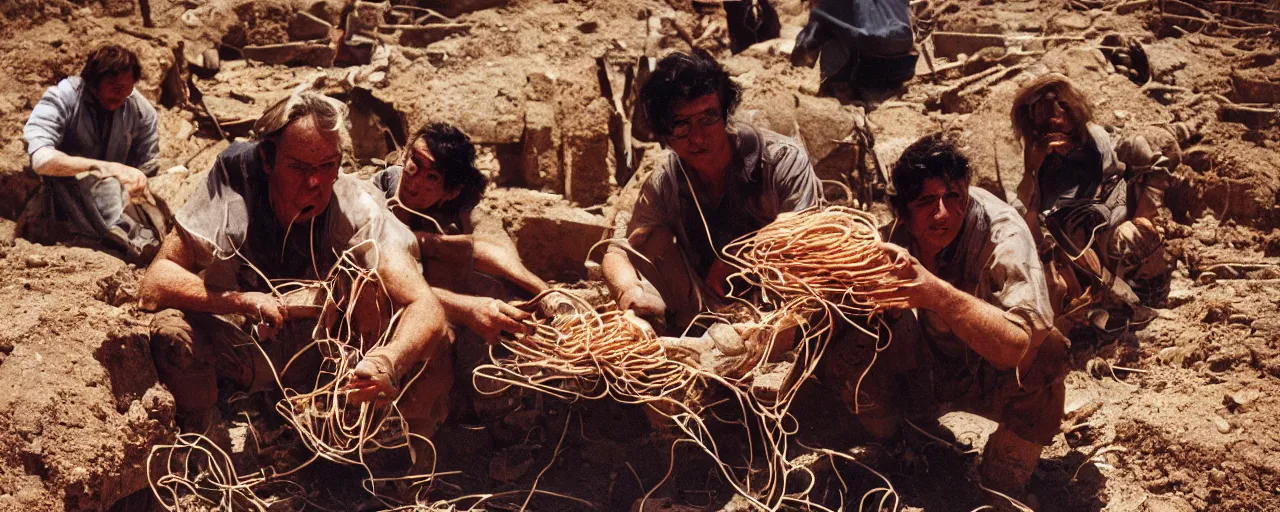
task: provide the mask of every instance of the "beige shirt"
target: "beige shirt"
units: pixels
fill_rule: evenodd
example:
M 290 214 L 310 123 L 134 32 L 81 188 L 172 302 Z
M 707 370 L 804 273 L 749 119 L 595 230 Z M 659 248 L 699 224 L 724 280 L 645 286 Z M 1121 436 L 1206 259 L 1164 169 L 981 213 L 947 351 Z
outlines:
M 1005 318 L 1027 331 L 1035 347 L 1051 332 L 1054 318 L 1044 272 L 1030 231 L 1017 211 L 984 189 L 969 187 L 970 205 L 963 227 L 955 240 L 938 254 L 936 275 L 958 289 L 1005 311 Z M 961 373 L 974 371 L 981 358 L 954 334 L 945 317 L 929 311 L 921 311 L 920 316 L 921 323 L 935 357 L 943 361 L 943 366 Z M 896 222 L 888 227 L 888 239 L 917 256 L 918 250 L 905 225 Z M 949 380 L 955 375 L 942 377 Z
M 407 252 L 413 261 L 418 261 L 418 245 L 414 236 L 385 206 L 383 194 L 371 184 L 350 175 L 339 175 L 328 207 L 312 221 L 281 227 L 270 205 L 266 178 L 257 143 L 236 143 L 219 155 L 203 187 L 194 192 L 188 202 L 176 216 L 178 227 L 187 235 L 188 245 L 206 282 L 225 289 L 262 292 L 268 288 L 261 275 L 271 280 L 324 279 L 343 253 L 349 249 L 357 264 L 374 269 L 382 255 L 392 251 Z M 247 268 L 246 261 L 258 270 Z
M 816 204 L 821 194 L 819 182 L 805 151 L 795 140 L 768 130 L 735 124 L 730 130 L 730 140 L 735 152 L 734 164 L 727 172 L 725 189 L 719 204 L 712 204 L 702 191 L 695 195 L 684 173 L 691 172 L 672 151 L 665 164 L 654 172 L 644 184 L 633 210 L 626 236 L 631 236 L 659 226 L 666 227 L 674 234 L 691 270 L 701 276 L 716 259 L 718 252 L 728 243 L 773 222 L 779 213 L 803 210 Z M 712 239 L 708 244 L 708 230 Z

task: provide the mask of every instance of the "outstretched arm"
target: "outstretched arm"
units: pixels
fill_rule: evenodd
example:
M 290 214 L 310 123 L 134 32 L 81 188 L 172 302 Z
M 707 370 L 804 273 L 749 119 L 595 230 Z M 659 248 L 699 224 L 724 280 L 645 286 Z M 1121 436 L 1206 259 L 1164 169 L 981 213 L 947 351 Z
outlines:
M 425 232 L 415 232 L 423 259 L 433 259 L 441 261 L 462 263 L 469 258 L 477 271 L 493 276 L 507 279 L 521 288 L 535 295 L 549 288 L 547 283 L 527 269 L 510 243 L 502 243 L 480 236 L 468 234 L 460 235 L 443 235 Z
M 899 277 L 911 280 L 911 284 L 898 290 L 884 293 L 884 297 L 901 297 L 907 299 L 908 307 L 933 311 L 944 318 L 956 336 L 978 354 L 999 369 L 1025 368 L 1027 355 L 1035 353 L 1030 333 L 1006 317 L 1005 311 L 976 297 L 958 289 L 931 273 L 904 249 L 893 244 L 883 243 L 884 250 L 894 258 L 909 258 L 911 264 L 900 271 Z
M 521 260 L 515 248 L 511 246 L 510 242 L 502 243 L 476 236 L 473 240 L 476 270 L 487 274 L 504 278 L 530 293 L 535 295 L 549 289 L 548 284 L 528 269 Z

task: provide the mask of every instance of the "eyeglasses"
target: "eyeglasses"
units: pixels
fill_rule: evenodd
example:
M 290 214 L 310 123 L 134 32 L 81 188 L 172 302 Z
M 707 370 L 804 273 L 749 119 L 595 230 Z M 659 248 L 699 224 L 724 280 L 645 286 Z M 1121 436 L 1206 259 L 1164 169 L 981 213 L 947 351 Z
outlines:
M 692 132 L 695 125 L 700 128 L 707 128 L 717 126 L 723 122 L 723 118 L 718 107 L 714 107 L 694 115 L 688 118 L 673 120 L 671 127 L 671 137 L 677 139 L 682 139 L 688 137 Z
M 337 170 L 340 166 L 340 162 L 335 160 L 335 162 L 318 165 L 311 165 L 294 160 L 288 163 L 287 167 L 291 170 L 305 176 L 309 177 L 315 175 L 321 175 L 331 173 Z

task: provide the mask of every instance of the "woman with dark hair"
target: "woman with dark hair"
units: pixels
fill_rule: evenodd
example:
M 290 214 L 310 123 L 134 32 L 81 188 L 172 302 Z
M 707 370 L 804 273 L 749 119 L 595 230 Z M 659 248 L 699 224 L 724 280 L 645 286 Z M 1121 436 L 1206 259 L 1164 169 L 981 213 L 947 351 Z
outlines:
M 431 123 L 417 132 L 404 152 L 402 165 L 392 166 L 374 176 L 371 181 L 387 195 L 389 206 L 399 219 L 411 228 L 418 237 L 429 284 L 459 292 L 471 292 L 467 283 L 470 269 L 510 282 L 531 295 L 546 290 L 548 285 L 524 266 L 506 232 L 477 235 L 472 220 L 472 210 L 480 201 L 488 180 L 475 166 L 476 150 L 468 136 L 455 127 L 444 123 Z M 443 263 L 432 266 L 431 261 Z

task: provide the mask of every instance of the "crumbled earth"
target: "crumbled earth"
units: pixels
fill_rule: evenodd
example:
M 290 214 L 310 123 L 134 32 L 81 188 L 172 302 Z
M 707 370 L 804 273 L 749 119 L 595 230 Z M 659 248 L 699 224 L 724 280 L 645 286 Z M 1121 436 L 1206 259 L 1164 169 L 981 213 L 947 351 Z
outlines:
M 135 308 L 139 270 L 96 248 L 35 244 L 15 235 L 15 221 L 38 180 L 29 170 L 20 129 L 45 88 L 78 71 L 85 54 L 98 42 L 118 41 L 139 51 L 145 72 L 137 88 L 158 106 L 161 134 L 161 171 L 152 188 L 172 209 L 180 208 L 229 139 L 247 136 L 254 118 L 294 88 L 316 86 L 351 103 L 354 141 L 347 170 L 367 176 L 394 161 L 407 132 L 427 121 L 450 121 L 464 128 L 480 147 L 482 168 L 496 184 L 478 211 L 482 229 L 505 229 L 532 270 L 595 301 L 602 297 L 591 248 L 609 236 L 664 153 L 635 113 L 635 91 L 654 58 L 693 45 L 715 52 L 745 90 L 737 117 L 801 139 L 822 178 L 849 183 L 862 198 L 883 198 L 883 172 L 912 141 L 933 130 L 959 130 L 973 161 L 979 185 L 1011 197 L 1022 174 L 1021 148 L 1009 129 L 1008 108 L 1019 85 L 1045 72 L 1065 73 L 1091 97 L 1097 120 L 1121 134 L 1164 129 L 1182 150 L 1162 227 L 1177 268 L 1168 301 L 1150 325 L 1101 348 L 1080 340 L 1073 349 L 1064 432 L 1046 452 L 1031 488 L 1037 510 L 1185 511 L 1280 510 L 1280 432 L 1280 319 L 1280 127 L 1276 1 L 1208 8 L 1208 2 L 1098 2 L 1094 0 L 913 1 L 921 57 L 914 80 L 861 101 L 818 96 L 818 71 L 790 66 L 788 56 L 807 14 L 801 0 L 778 1 L 783 36 L 730 57 L 723 13 L 716 4 L 683 0 L 490 0 L 401 2 L 440 11 L 422 27 L 376 27 L 416 23 L 395 12 L 339 1 L 149 1 L 155 28 L 144 28 L 135 1 L 15 0 L 0 9 L 0 213 L 0 510 L 145 510 L 152 506 L 145 462 L 152 446 L 171 442 L 176 431 L 172 396 L 157 384 L 145 335 L 150 315 Z M 487 423 L 477 411 L 459 411 L 436 436 L 441 470 L 462 472 L 441 478 L 432 499 L 495 492 L 491 508 L 518 510 L 533 487 L 532 510 L 743 510 L 704 455 L 687 445 L 671 446 L 638 408 L 609 403 L 571 404 L 525 395 L 517 411 Z M 954 413 L 942 419 L 960 448 L 932 444 L 903 457 L 887 475 L 907 509 L 971 510 L 988 502 L 974 482 L 974 465 L 991 422 Z M 322 462 L 273 494 L 281 508 L 385 509 L 360 489 L 361 471 Z M 801 443 L 845 450 L 861 443 L 851 419 L 817 382 L 807 382 L 795 409 Z M 271 439 L 284 450 L 236 453 L 240 465 L 295 461 L 304 453 L 266 406 L 240 403 L 222 414 L 227 439 Z M 814 501 L 834 510 L 885 483 L 860 467 L 809 455 Z M 1141 71 L 1114 57 L 1116 41 L 1141 43 L 1149 63 Z M 969 34 L 982 45 L 959 51 L 937 33 Z

